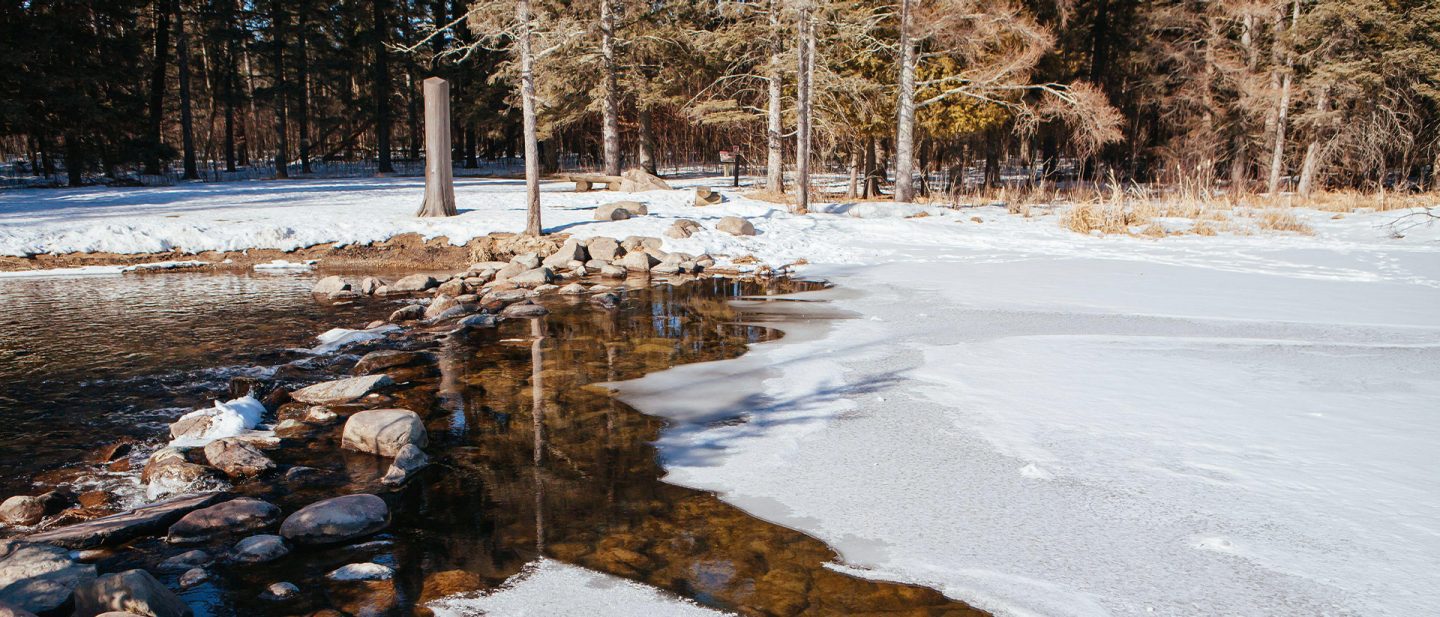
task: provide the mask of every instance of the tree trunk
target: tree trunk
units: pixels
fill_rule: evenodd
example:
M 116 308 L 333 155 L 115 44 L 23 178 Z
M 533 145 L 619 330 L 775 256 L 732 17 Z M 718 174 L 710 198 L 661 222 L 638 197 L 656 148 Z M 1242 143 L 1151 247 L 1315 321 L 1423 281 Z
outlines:
M 288 179 L 288 132 L 286 90 L 284 66 L 284 44 L 286 40 L 285 25 L 288 18 L 284 10 L 285 0 L 271 0 L 274 74 L 273 94 L 276 119 L 276 135 L 277 139 L 275 159 L 276 179 Z
M 768 69 L 768 100 L 766 142 L 767 146 L 766 190 L 775 193 L 782 193 L 784 189 L 783 170 L 783 140 L 782 136 L 783 74 L 782 68 L 783 42 L 780 30 L 780 0 L 770 0 L 769 7 L 770 37 L 770 49 Z
M 614 44 L 615 27 L 614 0 L 600 0 L 600 19 L 603 84 L 604 90 L 602 104 L 603 170 L 606 175 L 619 175 L 621 170 L 620 153 L 618 73 Z
M 1273 140 L 1273 147 L 1267 189 L 1269 195 L 1275 195 L 1278 191 L 1283 168 L 1288 116 L 1294 70 L 1294 57 L 1290 52 L 1285 51 L 1284 73 L 1281 79 L 1281 87 L 1276 112 Z M 1299 10 L 1299 1 L 1297 0 L 1292 5 L 1292 13 L 1289 30 L 1293 30 L 1298 22 Z M 1280 46 L 1283 38 L 1279 27 L 1276 28 L 1276 45 Z M 1278 26 L 1283 23 L 1283 18 L 1275 20 Z
M 310 157 L 311 146 L 310 133 L 310 87 L 308 57 L 308 24 L 309 2 L 301 2 L 300 7 L 298 25 L 297 74 L 300 92 L 298 115 L 299 145 L 299 155 L 303 174 L 312 173 Z
M 638 163 L 640 167 L 650 174 L 658 175 L 655 156 L 655 138 L 653 124 L 653 112 L 649 108 L 641 107 L 637 112 L 639 128 L 638 143 Z
M 391 112 L 390 93 L 391 87 L 388 60 L 388 51 L 385 46 L 389 36 L 386 11 L 389 3 L 385 0 L 373 0 L 374 31 L 373 36 L 375 104 L 376 108 L 375 125 L 378 160 L 377 173 L 393 173 L 391 154 Z
M 894 197 L 895 202 L 907 203 L 914 200 L 915 192 L 913 181 L 913 158 L 915 118 L 915 78 L 917 51 L 910 36 L 912 0 L 900 0 L 900 49 L 899 90 L 897 108 L 896 159 L 896 175 Z
M 853 142 L 849 148 L 847 165 L 849 173 L 848 183 L 845 198 L 850 199 L 856 198 L 858 190 L 858 181 L 860 161 L 860 156 Z
M 1311 139 L 1307 146 L 1302 165 L 1301 172 L 1296 191 L 1303 196 L 1309 196 L 1313 189 L 1319 166 L 1320 145 L 1322 136 L 1318 127 L 1316 133 Z M 1322 88 L 1317 97 L 1316 108 L 1321 116 L 1328 110 L 1328 88 Z
M 78 138 L 74 134 L 68 133 L 64 136 L 65 165 L 69 187 L 78 187 L 83 185 L 84 157 L 83 148 Z
M 170 17 L 174 5 L 172 0 L 156 0 L 156 28 L 154 42 L 154 61 L 151 76 L 149 104 L 149 122 L 144 164 L 144 175 L 158 175 L 162 172 L 161 168 L 160 149 L 162 145 L 162 130 L 164 97 L 170 41 Z M 67 150 L 71 147 L 67 139 Z
M 535 90 L 531 44 L 533 25 L 530 13 L 530 0 L 516 0 L 516 20 L 520 27 L 517 45 L 520 58 L 520 79 L 522 107 L 527 205 L 527 224 L 524 234 L 539 237 L 542 233 L 539 194 L 539 154 L 535 100 Z
M 810 186 L 811 128 L 811 95 L 813 68 L 813 55 L 815 51 L 814 26 L 811 8 L 807 5 L 802 9 L 799 25 L 797 104 L 797 143 L 796 147 L 797 169 L 797 199 L 793 214 L 808 214 Z
M 873 198 L 879 194 L 879 188 L 876 170 L 876 141 L 872 135 L 871 137 L 867 137 L 864 148 L 864 165 L 863 165 L 865 177 L 862 192 L 862 197 L 867 199 Z
M 425 178 L 426 183 L 424 199 L 417 217 L 453 216 L 458 213 L 456 209 L 452 175 L 449 85 L 444 79 L 433 77 L 424 80 L 425 134 L 426 171 Z
M 181 116 L 184 180 L 199 180 L 195 148 L 192 105 L 190 85 L 189 46 L 185 26 L 185 17 L 183 11 L 177 11 L 176 18 L 177 44 L 177 65 L 179 76 L 179 91 L 181 110 Z

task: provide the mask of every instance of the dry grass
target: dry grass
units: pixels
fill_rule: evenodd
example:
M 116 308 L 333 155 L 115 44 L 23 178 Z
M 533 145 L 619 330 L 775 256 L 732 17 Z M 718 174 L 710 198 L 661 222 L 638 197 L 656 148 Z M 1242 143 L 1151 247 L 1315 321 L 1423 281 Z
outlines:
M 1078 203 L 1062 214 L 1060 222 L 1062 226 L 1078 233 L 1089 234 L 1096 232 L 1104 234 L 1130 234 L 1132 227 L 1151 223 L 1155 213 L 1154 202 L 1140 201 L 1108 200 L 1110 201 L 1090 201 Z
M 1260 211 L 1255 217 L 1257 227 L 1262 230 L 1286 232 L 1293 232 L 1308 235 L 1313 234 L 1313 229 L 1308 225 L 1298 219 L 1291 210 L 1275 208 Z

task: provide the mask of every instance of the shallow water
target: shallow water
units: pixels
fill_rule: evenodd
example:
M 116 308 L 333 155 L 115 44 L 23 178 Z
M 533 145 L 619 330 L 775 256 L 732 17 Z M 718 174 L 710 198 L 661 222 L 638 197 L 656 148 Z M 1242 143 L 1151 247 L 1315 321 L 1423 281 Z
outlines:
M 392 525 L 380 535 L 347 547 L 298 548 L 281 561 L 261 566 L 217 566 L 214 580 L 181 594 L 200 615 L 300 614 L 325 607 L 383 615 L 424 614 L 423 604 L 447 595 L 492 589 L 541 555 L 658 587 L 716 608 L 754 615 L 971 614 L 970 610 L 930 589 L 860 580 L 822 567 L 837 558 L 828 547 L 804 534 L 754 518 L 707 493 L 663 483 L 664 470 L 652 445 L 666 425 L 619 402 L 598 384 L 633 378 L 678 364 L 736 357 L 751 343 L 775 338 L 777 332 L 741 320 L 727 299 L 791 291 L 812 286 L 793 282 L 743 283 L 716 279 L 629 289 L 617 311 L 599 311 L 580 299 L 548 298 L 551 315 L 537 320 L 506 321 L 498 328 L 453 337 L 421 333 L 361 345 L 321 360 L 291 364 L 275 371 L 272 381 L 294 386 L 346 373 L 358 355 L 376 348 L 422 349 L 435 354 L 435 363 L 391 372 L 400 385 L 369 405 L 413 409 L 427 420 L 433 464 L 398 492 L 386 494 L 378 482 L 389 460 L 339 450 L 337 425 L 286 440 L 285 446 L 270 453 L 281 467 L 301 465 L 322 469 L 328 482 L 288 486 L 276 478 L 239 484 L 234 491 L 271 500 L 288 512 L 321 498 L 361 491 L 381 493 L 392 509 Z M 226 311 L 228 327 L 199 329 L 197 336 L 213 335 L 215 366 L 287 360 L 286 354 L 260 350 L 302 345 L 305 337 L 333 325 L 348 325 L 391 307 L 318 308 L 308 295 L 308 280 L 283 281 L 299 299 L 280 300 L 262 291 L 254 302 L 277 310 L 252 320 L 244 310 Z M 101 572 L 154 565 L 166 557 L 195 547 L 173 547 L 151 538 L 99 562 Z M 336 583 L 324 579 L 325 572 L 355 561 L 374 561 L 397 569 L 392 581 Z M 279 606 L 257 598 L 266 585 L 280 580 L 295 583 L 303 590 L 298 599 Z M 182 386 L 167 405 L 181 407 L 194 398 L 223 395 L 224 378 L 192 390 Z M 145 359 L 172 362 L 170 354 L 132 351 L 109 351 L 119 358 L 146 353 L 115 379 L 143 377 Z M 141 328 L 179 344 L 165 318 Z M 221 555 L 236 537 L 201 547 Z M 268 287 L 278 283 L 265 279 L 230 285 Z M 58 344 L 50 362 L 84 355 L 62 354 Z M 251 355 L 235 352 L 237 332 Z M 174 587 L 177 573 L 162 573 L 162 580 Z M 204 353 L 184 357 L 204 367 Z M 157 380 L 157 392 L 176 381 Z
M 264 376 L 272 366 L 301 356 L 284 350 L 313 346 L 313 336 L 338 324 L 356 327 L 394 307 L 388 302 L 325 307 L 311 298 L 312 274 L 212 274 L 188 273 L 49 278 L 0 278 L 0 496 L 27 491 L 31 474 L 81 460 L 92 448 L 120 437 L 155 438 L 177 416 L 225 394 L 223 388 L 236 375 Z

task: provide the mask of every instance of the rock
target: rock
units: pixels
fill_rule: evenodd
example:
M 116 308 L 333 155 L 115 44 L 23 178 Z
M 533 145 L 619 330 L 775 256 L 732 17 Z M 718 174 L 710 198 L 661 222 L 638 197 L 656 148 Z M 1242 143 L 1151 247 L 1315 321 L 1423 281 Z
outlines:
M 559 293 L 563 295 L 583 295 L 588 293 L 588 289 L 583 285 L 579 283 L 571 283 L 559 289 Z
M 303 544 L 326 544 L 343 542 L 375 533 L 389 525 L 389 509 L 381 498 L 370 494 L 355 494 L 328 499 L 311 504 L 290 515 L 282 524 L 280 534 L 289 540 Z
M 327 425 L 339 420 L 339 415 L 323 407 L 316 406 L 308 408 L 304 417 L 304 421 L 312 424 Z
M 203 542 L 222 535 L 247 533 L 267 527 L 279 520 L 281 512 L 278 507 L 265 501 L 247 497 L 242 497 L 188 513 L 168 529 L 167 541 L 174 544 Z
M 753 224 L 744 218 L 732 216 L 728 216 L 722 218 L 716 225 L 716 230 L 737 236 L 753 236 L 756 232 Z
M 148 485 L 147 490 L 148 495 L 156 496 L 186 492 L 197 486 L 215 483 L 218 479 L 216 474 L 209 468 L 190 462 L 183 450 L 167 446 L 152 453 L 141 473 L 141 480 Z
M 106 491 L 102 490 L 91 490 L 81 494 L 77 498 L 78 505 L 83 508 L 94 509 L 106 509 L 111 505 L 112 495 Z
M 523 300 L 530 296 L 528 290 L 516 289 L 494 292 L 489 297 L 490 299 L 500 301 L 507 304 Z
M 624 278 L 628 275 L 628 271 L 625 267 L 614 265 L 606 265 L 600 269 L 601 276 L 609 278 Z
M 655 266 L 651 269 L 651 273 L 665 275 L 677 274 L 681 272 L 681 270 L 678 264 L 662 263 Z
M 457 304 L 453 298 L 447 294 L 441 293 L 435 297 L 425 310 L 424 315 L 425 319 L 433 319 L 445 311 Z
M 644 203 L 636 201 L 621 201 L 611 204 L 624 208 L 632 217 L 648 215 L 648 206 Z
M 312 289 L 312 294 L 319 295 L 330 296 L 339 292 L 352 290 L 350 282 L 339 276 L 329 276 L 319 280 Z
M 348 290 L 343 291 L 339 291 L 331 293 L 327 297 L 329 300 L 338 302 L 345 301 L 352 301 L 357 299 L 362 296 L 356 292 Z
M 152 504 L 123 513 L 91 520 L 30 535 L 25 539 L 36 542 L 44 542 L 72 549 L 81 549 L 120 544 L 138 537 L 162 533 L 186 514 L 192 511 L 209 506 L 229 498 L 226 493 L 208 493 L 186 496 Z
M 456 296 L 463 295 L 467 290 L 463 279 L 456 278 L 448 281 L 438 286 L 435 291 L 439 294 L 451 296 Z
M 662 179 L 639 168 L 633 168 L 622 173 L 621 191 L 630 192 L 635 192 L 657 190 L 671 190 L 670 186 Z
M 659 263 L 659 260 L 649 253 L 641 251 L 635 251 L 628 254 L 620 260 L 619 265 L 629 271 L 648 271 L 653 267 Z
M 287 470 L 283 477 L 283 481 L 292 487 L 306 487 L 330 484 L 336 481 L 335 474 L 324 470 L 305 466 L 296 466 Z
M 69 604 L 76 589 L 96 578 L 95 566 L 78 563 L 65 549 L 55 546 L 10 539 L 0 541 L 0 603 L 31 613 L 51 613 Z
M 0 602 L 0 617 L 38 617 L 33 613 L 5 602 Z
M 422 274 L 414 274 L 402 278 L 388 286 L 389 293 L 416 293 L 426 291 L 439 285 L 439 283 L 433 276 Z
M 108 611 L 95 616 L 98 617 L 150 617 L 147 615 L 142 615 L 126 611 Z
M 396 310 L 388 317 L 388 321 L 393 322 L 411 321 L 423 318 L 425 311 L 425 307 L 417 304 L 411 304 Z
M 359 398 L 378 388 L 393 385 L 392 380 L 387 376 L 382 374 L 350 378 L 315 384 L 292 393 L 290 398 L 304 403 L 317 404 L 342 403 L 351 401 Z
M 289 582 L 278 582 L 270 585 L 260 595 L 260 599 L 268 601 L 284 601 L 292 598 L 299 594 L 299 587 Z
M 352 373 L 359 375 L 367 375 L 381 372 L 387 369 L 420 364 L 434 364 L 437 360 L 432 353 L 398 350 L 382 350 L 369 353 L 362 357 L 352 369 Z
M 524 288 L 531 288 L 551 283 L 554 279 L 554 273 L 547 267 L 538 267 L 513 276 L 507 280 L 515 285 Z
M 190 608 L 165 586 L 144 570 L 134 569 L 102 576 L 77 588 L 75 594 L 75 615 L 96 615 L 109 611 L 122 611 L 153 617 L 188 617 L 192 615 Z
M 254 446 L 234 438 L 224 438 L 208 443 L 203 450 L 210 465 L 220 470 L 231 478 L 243 478 L 259 476 L 275 468 L 275 463 Z
M 363 295 L 376 295 L 380 288 L 384 286 L 383 282 L 374 277 L 365 277 L 354 290 Z
M 621 245 L 627 252 L 631 252 L 639 250 L 652 251 L 659 251 L 663 246 L 663 239 L 657 237 L 641 236 L 629 236 L 622 241 Z
M 723 196 L 709 187 L 697 187 L 695 192 L 694 205 L 700 207 L 717 204 L 723 202 Z
M 381 481 L 388 486 L 400 486 L 415 472 L 423 468 L 429 464 L 429 458 L 421 449 L 413 444 L 407 444 L 400 449 Z
M 594 212 L 594 220 L 599 221 L 614 221 L 625 220 L 631 218 L 631 212 L 619 204 L 606 204 L 597 207 Z
M 470 314 L 480 310 L 479 306 L 475 304 L 456 304 L 447 308 L 438 314 L 428 318 L 428 322 L 438 322 Z
M 538 254 L 534 253 L 524 253 L 516 255 L 510 260 L 509 264 L 516 264 L 521 266 L 526 270 L 534 269 L 541 266 L 542 261 Z
M 262 534 L 245 538 L 236 543 L 231 553 L 231 559 L 237 563 L 250 564 L 267 563 L 281 558 L 289 553 L 289 549 L 281 535 Z
M 193 568 L 184 572 L 179 578 L 178 583 L 182 589 L 188 589 L 199 585 L 209 580 L 210 576 L 208 571 L 202 568 Z
M 489 285 L 493 285 L 507 281 L 512 277 L 530 269 L 525 264 L 512 262 L 507 264 L 497 271 L 494 278 Z
M 606 262 L 610 262 L 624 255 L 624 251 L 617 240 L 608 237 L 599 236 L 590 239 L 587 249 L 592 260 L 600 260 Z
M 315 427 L 301 421 L 291 418 L 282 421 L 276 425 L 273 430 L 274 434 L 278 437 L 286 439 L 299 439 L 305 437 L 316 431 Z
M 588 258 L 588 253 L 585 246 L 581 244 L 579 240 L 572 238 L 566 241 L 557 251 L 543 260 L 542 265 L 557 269 L 565 267 L 572 261 L 578 261 L 585 262 Z
M 358 412 L 347 419 L 342 434 L 342 448 L 394 458 L 406 445 L 415 445 L 422 448 L 428 444 L 428 436 L 423 423 L 415 412 L 402 409 L 378 409 Z
M 115 461 L 129 456 L 134 448 L 134 443 L 128 440 L 125 440 L 106 445 L 97 450 L 89 459 L 94 462 L 106 463 Z
M 505 318 L 528 318 L 541 317 L 549 314 L 549 311 L 543 306 L 527 301 L 508 306 L 500 312 L 500 317 Z
M 41 521 L 45 515 L 45 505 L 43 500 L 37 496 L 16 495 L 9 498 L 0 504 L 0 521 L 8 525 L 31 526 Z
M 201 568 L 211 563 L 214 559 L 209 553 L 203 550 L 195 549 L 168 558 L 159 563 L 157 567 L 160 571 L 186 571 L 196 568 Z
M 327 579 L 335 581 L 362 581 L 385 580 L 391 579 L 394 574 L 394 570 L 381 564 L 368 563 L 353 563 L 342 566 L 325 575 Z
M 496 316 L 489 314 L 471 315 L 459 321 L 459 326 L 467 328 L 489 328 L 497 326 Z
M 702 229 L 701 225 L 695 221 L 687 219 L 678 219 L 663 233 L 667 237 L 678 239 L 688 238 L 696 232 Z
M 553 284 L 545 284 L 533 288 L 533 291 L 537 294 L 544 294 L 556 291 L 561 288 L 557 285 Z
M 604 309 L 609 310 L 618 307 L 621 299 L 616 294 L 610 293 L 605 293 L 591 297 L 590 302 Z

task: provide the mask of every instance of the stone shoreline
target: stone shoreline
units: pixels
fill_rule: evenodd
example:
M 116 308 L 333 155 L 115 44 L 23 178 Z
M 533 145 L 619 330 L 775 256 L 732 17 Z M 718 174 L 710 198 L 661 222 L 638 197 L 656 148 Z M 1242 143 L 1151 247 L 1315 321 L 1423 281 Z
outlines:
M 714 258 L 662 252 L 659 237 L 573 239 L 502 236 L 479 239 L 471 246 L 435 250 L 427 268 L 447 259 L 481 256 L 463 271 L 447 276 L 416 274 L 394 279 L 333 275 L 319 280 L 313 292 L 319 302 L 351 302 L 365 296 L 392 297 L 410 302 L 385 320 L 344 332 L 331 352 L 350 341 L 381 341 L 385 348 L 367 353 L 351 369 L 354 376 L 317 383 L 292 391 L 252 381 L 231 386 L 255 394 L 186 415 L 170 426 L 172 444 L 151 453 L 140 476 L 152 495 L 165 499 L 130 511 L 106 515 L 102 500 L 57 489 L 38 496 L 12 496 L 0 505 L 0 522 L 38 530 L 0 542 L 0 614 L 89 616 L 123 608 L 157 617 L 188 615 L 191 609 L 148 571 L 136 568 L 101 574 L 94 562 L 113 557 L 135 539 L 161 537 L 178 550 L 155 566 L 158 571 L 180 572 L 181 589 L 200 584 L 236 564 L 271 564 L 301 546 L 336 546 L 362 540 L 390 526 L 390 511 L 382 495 L 400 490 L 429 465 L 427 429 L 416 411 L 389 406 L 388 389 L 433 365 L 434 355 L 411 347 L 494 326 L 505 319 L 529 319 L 547 315 L 546 301 L 585 296 L 595 312 L 616 308 L 628 284 L 679 283 L 709 275 Z M 359 491 L 316 500 L 282 517 L 282 508 L 252 494 L 265 485 L 328 487 L 319 469 L 276 464 L 274 454 L 282 448 L 303 447 L 321 432 L 340 432 L 340 448 L 376 457 L 378 476 Z M 334 584 L 357 587 L 356 602 L 384 604 L 395 598 L 367 597 L 363 589 L 384 587 L 365 583 L 387 580 L 395 573 L 383 564 L 356 560 L 326 574 Z M 117 443 L 95 454 L 96 466 L 124 471 L 132 443 Z M 292 582 L 274 581 L 260 599 L 281 606 L 300 591 Z M 220 541 L 229 547 L 222 551 L 178 548 Z M 398 250 L 425 252 L 429 249 L 401 241 Z M 310 615 L 340 615 L 326 608 Z M 272 430 L 256 430 L 262 417 Z

